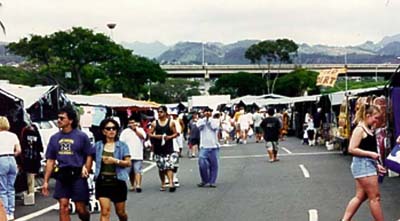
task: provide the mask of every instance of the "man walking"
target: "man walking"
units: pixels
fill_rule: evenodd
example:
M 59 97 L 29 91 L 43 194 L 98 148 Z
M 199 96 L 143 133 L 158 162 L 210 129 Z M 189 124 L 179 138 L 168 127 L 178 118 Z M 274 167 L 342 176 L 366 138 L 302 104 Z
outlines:
M 269 157 L 269 162 L 273 163 L 280 160 L 277 158 L 278 148 L 279 133 L 281 126 L 280 120 L 276 117 L 274 117 L 275 112 L 273 108 L 269 108 L 267 112 L 268 116 L 264 119 L 263 120 L 260 125 L 263 130 L 264 135 L 264 139 L 266 142 L 266 146 Z
M 197 126 L 200 131 L 200 143 L 199 158 L 198 162 L 201 179 L 201 183 L 198 184 L 198 187 L 204 187 L 208 186 L 214 188 L 216 187 L 216 181 L 218 173 L 219 144 L 218 141 L 218 131 L 220 127 L 220 123 L 218 119 L 213 119 L 211 116 L 213 110 L 207 107 L 204 111 L 204 117 L 197 122 Z
M 159 177 L 161 182 L 161 186 L 160 191 L 166 191 L 165 176 L 167 176 L 169 181 L 169 192 L 175 192 L 176 188 L 173 181 L 173 171 L 178 158 L 178 154 L 174 152 L 173 143 L 173 139 L 178 136 L 175 126 L 174 122 L 168 117 L 167 110 L 166 106 L 160 106 L 158 109 L 158 113 L 159 119 L 153 122 L 148 134 L 152 144 L 154 145 L 154 158 L 156 162 L 159 169 Z
M 136 122 L 132 115 L 128 120 L 128 128 L 124 129 L 121 134 L 120 140 L 124 142 L 128 145 L 131 156 L 131 160 L 132 164 L 129 176 L 130 176 L 130 180 L 131 186 L 130 190 L 139 193 L 142 191 L 141 182 L 142 184 L 142 177 L 143 169 L 142 171 L 143 157 L 143 149 L 144 151 L 143 142 L 146 138 L 146 134 L 144 129 L 139 126 L 139 122 Z
M 78 125 L 77 114 L 75 110 L 71 107 L 66 107 L 59 110 L 57 124 L 61 130 L 51 137 L 46 152 L 46 164 L 44 180 L 42 192 L 45 196 L 49 195 L 48 183 L 57 159 L 58 164 L 58 171 L 54 170 L 56 179 L 55 191 L 53 197 L 59 201 L 59 221 L 69 221 L 69 199 L 75 202 L 76 208 L 79 218 L 83 221 L 90 221 L 90 214 L 87 209 L 86 205 L 89 200 L 89 193 L 87 180 L 88 172 L 91 168 L 92 164 L 92 150 L 89 138 L 86 134 L 77 129 Z

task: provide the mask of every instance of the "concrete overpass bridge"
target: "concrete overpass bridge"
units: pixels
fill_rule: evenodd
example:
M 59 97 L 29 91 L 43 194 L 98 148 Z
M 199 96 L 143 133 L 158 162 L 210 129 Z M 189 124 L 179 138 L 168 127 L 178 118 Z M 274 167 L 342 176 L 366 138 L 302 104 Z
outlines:
M 239 72 L 245 72 L 262 75 L 262 74 L 267 72 L 269 66 L 265 65 L 257 66 L 259 65 L 161 65 L 161 68 L 165 70 L 170 77 L 189 78 L 202 78 L 206 79 L 215 78 L 228 74 L 233 74 Z M 400 64 L 347 64 L 348 76 L 358 76 L 362 77 L 366 76 L 375 77 L 384 77 L 384 79 L 389 79 L 399 65 Z M 282 75 L 291 72 L 296 68 L 300 67 L 319 72 L 319 71 L 334 68 L 343 68 L 344 64 L 305 64 L 301 65 L 289 64 L 276 65 L 271 65 L 271 77 L 273 78 L 278 74 Z

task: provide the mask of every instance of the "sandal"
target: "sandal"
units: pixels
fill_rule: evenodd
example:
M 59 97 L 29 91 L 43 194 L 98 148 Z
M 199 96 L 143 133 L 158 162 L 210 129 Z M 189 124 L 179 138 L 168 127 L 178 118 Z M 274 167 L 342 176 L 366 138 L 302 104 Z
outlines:
M 163 191 L 161 192 L 166 191 L 166 187 L 165 186 L 161 186 L 163 187 L 160 187 L 160 191 Z

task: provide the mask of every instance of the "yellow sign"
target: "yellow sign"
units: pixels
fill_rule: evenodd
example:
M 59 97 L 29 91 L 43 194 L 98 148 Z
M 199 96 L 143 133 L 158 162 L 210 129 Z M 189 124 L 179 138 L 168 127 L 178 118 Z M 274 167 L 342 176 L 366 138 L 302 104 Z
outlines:
M 347 69 L 345 68 L 335 68 L 337 69 L 324 70 L 320 72 L 317 78 L 316 85 L 318 86 L 322 86 L 333 87 L 337 79 L 338 74 L 343 74 L 347 72 Z

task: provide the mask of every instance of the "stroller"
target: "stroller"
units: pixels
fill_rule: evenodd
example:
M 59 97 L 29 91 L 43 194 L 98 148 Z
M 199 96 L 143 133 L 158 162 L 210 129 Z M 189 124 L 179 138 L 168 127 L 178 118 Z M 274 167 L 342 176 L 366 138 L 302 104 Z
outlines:
M 96 213 L 100 212 L 100 204 L 98 200 L 96 199 L 95 194 L 95 186 L 94 173 L 92 172 L 89 175 L 88 179 L 89 195 L 89 205 L 88 203 L 90 213 Z M 69 205 L 69 209 L 70 213 L 74 213 L 76 212 L 76 208 L 75 203 L 71 200 L 70 199 Z M 95 165 L 93 163 L 92 170 L 95 168 Z

